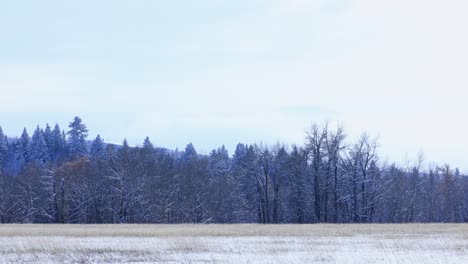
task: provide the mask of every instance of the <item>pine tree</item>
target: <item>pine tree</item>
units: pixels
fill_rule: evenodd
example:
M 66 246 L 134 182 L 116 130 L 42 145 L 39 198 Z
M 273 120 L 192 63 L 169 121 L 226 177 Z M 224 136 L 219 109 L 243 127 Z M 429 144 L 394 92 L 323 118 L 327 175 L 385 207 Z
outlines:
M 146 137 L 144 141 L 143 146 L 141 150 L 141 154 L 140 156 L 141 162 L 143 162 L 148 169 L 146 174 L 148 175 L 154 173 L 154 168 L 155 158 L 155 149 L 149 138 L 150 137 Z
M 192 143 L 189 143 L 186 147 L 181 157 L 179 170 L 180 174 L 179 182 L 180 190 L 179 196 L 188 198 L 179 200 L 179 205 L 178 212 L 181 222 L 193 222 L 200 223 L 206 219 L 206 207 L 207 203 L 206 198 L 209 192 L 207 188 L 208 186 L 208 173 L 206 169 L 208 164 L 208 159 L 204 156 L 198 155 Z
M 92 159 L 104 159 L 106 155 L 106 151 L 104 143 L 99 134 L 97 136 L 92 143 L 90 151 L 90 155 Z
M 243 144 L 237 144 L 230 169 L 230 175 L 231 179 L 234 183 L 233 191 L 234 203 L 234 208 L 235 222 L 240 222 L 242 223 L 260 221 L 260 207 L 259 209 L 260 199 L 259 190 L 257 184 L 257 179 L 259 172 L 258 160 L 259 158 L 254 148 L 251 146 Z
M 78 158 L 86 155 L 87 151 L 86 141 L 88 130 L 82 122 L 81 118 L 77 116 L 73 119 L 75 120 L 68 125 L 70 129 L 67 133 L 69 136 L 69 148 L 70 154 L 72 158 Z
M 1 175 L 1 171 L 5 164 L 7 160 L 8 156 L 8 149 L 7 138 L 4 134 L 1 125 L 0 128 L 0 173 Z
M 30 138 L 26 129 L 24 127 L 21 137 L 17 143 L 16 156 L 17 161 L 18 159 L 19 166 L 20 168 L 29 163 L 30 159 Z
M 150 137 L 146 137 L 143 144 L 143 148 L 145 149 L 149 149 L 154 150 L 154 147 L 149 138 Z
M 122 147 L 118 150 L 117 155 L 118 160 L 123 164 L 128 165 L 130 162 L 130 148 L 126 139 L 125 138 L 122 144 Z
M 41 164 L 45 164 L 49 159 L 49 154 L 47 145 L 45 140 L 44 139 L 43 133 L 40 129 L 38 125 L 33 135 L 30 148 L 30 152 L 31 160 L 33 160 L 40 163 Z
M 222 147 L 212 151 L 209 157 L 207 170 L 209 174 L 209 192 L 208 196 L 210 220 L 217 223 L 228 223 L 233 221 L 232 207 L 233 201 L 232 197 L 233 195 L 233 186 L 234 182 L 228 177 L 230 161 L 228 153 L 224 145 Z
M 48 148 L 49 152 L 53 149 L 53 136 L 51 128 L 48 123 L 47 125 L 46 123 L 46 128 L 43 133 L 43 136 Z
M 46 141 L 48 144 L 50 153 L 52 158 L 55 160 L 62 154 L 63 156 L 66 143 L 62 136 L 62 133 L 58 124 L 56 124 L 50 135 L 50 138 Z
M 64 130 L 62 130 L 61 135 L 61 141 L 63 144 L 63 153 L 64 153 L 63 155 L 65 156 L 69 154 L 69 145 L 68 143 L 66 134 Z
M 182 161 L 185 162 L 189 162 L 197 159 L 197 153 L 192 143 L 190 143 L 186 146 L 185 151 L 182 156 Z

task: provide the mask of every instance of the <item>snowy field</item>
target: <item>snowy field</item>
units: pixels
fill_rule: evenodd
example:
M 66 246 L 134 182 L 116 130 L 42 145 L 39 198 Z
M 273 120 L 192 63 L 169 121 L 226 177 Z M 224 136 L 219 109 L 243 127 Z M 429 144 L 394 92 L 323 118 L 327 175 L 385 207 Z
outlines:
M 410 225 L 0 225 L 0 263 L 229 263 L 426 263 L 468 263 L 468 225 L 437 224 L 419 225 Z

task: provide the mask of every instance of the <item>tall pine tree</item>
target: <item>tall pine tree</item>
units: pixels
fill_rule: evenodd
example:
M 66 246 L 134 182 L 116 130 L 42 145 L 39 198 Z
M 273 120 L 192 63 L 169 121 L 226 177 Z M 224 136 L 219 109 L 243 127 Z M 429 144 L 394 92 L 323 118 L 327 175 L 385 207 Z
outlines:
M 99 134 L 97 136 L 91 144 L 90 155 L 92 159 L 104 159 L 106 156 L 106 151 L 104 143 Z
M 86 139 L 88 135 L 88 130 L 82 122 L 81 118 L 77 116 L 73 119 L 75 120 L 68 125 L 70 129 L 67 133 L 69 137 L 68 139 L 68 143 L 70 155 L 73 159 L 85 156 L 87 152 Z
M 41 129 L 40 129 L 38 125 L 33 135 L 30 148 L 30 152 L 31 160 L 32 160 L 39 163 L 40 164 L 45 164 L 49 159 L 49 155 L 48 148 Z
M 43 136 L 46 143 L 49 151 L 53 148 L 53 136 L 51 128 L 48 123 L 47 125 L 46 123 L 46 128 L 43 133 Z
M 8 149 L 7 138 L 4 134 L 1 125 L 0 127 L 0 173 L 6 162 L 8 157 Z
M 16 158 L 18 162 L 19 167 L 21 168 L 27 164 L 30 160 L 30 138 L 26 128 L 24 128 L 21 137 L 17 143 L 16 156 Z

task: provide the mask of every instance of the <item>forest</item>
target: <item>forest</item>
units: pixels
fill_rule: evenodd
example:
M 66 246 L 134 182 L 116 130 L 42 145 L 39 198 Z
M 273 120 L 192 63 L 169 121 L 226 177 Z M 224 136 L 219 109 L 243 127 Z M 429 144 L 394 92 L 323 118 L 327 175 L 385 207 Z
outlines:
M 422 155 L 417 161 L 403 165 L 380 160 L 378 141 L 365 133 L 354 142 L 349 142 L 343 127 L 330 128 L 327 124 L 311 126 L 304 135 L 305 140 L 303 146 L 291 145 L 238 144 L 231 156 L 223 145 L 207 154 L 199 154 L 191 142 L 182 150 L 172 150 L 154 146 L 148 137 L 141 146 L 130 146 L 125 139 L 121 145 L 105 143 L 99 135 L 94 139 L 88 139 L 88 129 L 79 117 L 75 117 L 65 132 L 58 126 L 37 127 L 30 138 L 26 128 L 20 137 L 7 137 L 0 126 L 0 223 L 279 223 L 401 223 L 424 222 L 468 222 L 468 177 L 446 164 L 424 168 Z

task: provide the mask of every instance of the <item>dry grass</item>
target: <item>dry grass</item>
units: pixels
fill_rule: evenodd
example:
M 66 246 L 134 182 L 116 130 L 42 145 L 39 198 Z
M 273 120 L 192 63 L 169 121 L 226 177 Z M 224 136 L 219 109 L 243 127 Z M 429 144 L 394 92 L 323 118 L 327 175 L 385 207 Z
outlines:
M 0 263 L 445 263 L 468 263 L 468 224 L 422 224 L 400 225 L 252 225 L 247 225 L 0 225 Z
M 0 237 L 17 236 L 56 236 L 79 237 L 111 237 L 115 236 L 150 237 L 200 236 L 208 236 L 212 237 L 223 236 L 333 236 L 376 235 L 421 235 L 454 234 L 464 235 L 464 239 L 468 239 L 468 224 L 327 224 L 305 225 L 269 225 L 247 224 L 221 225 L 216 224 L 204 225 L 180 224 L 182 225 L 164 225 L 142 224 L 118 225 L 109 224 L 99 225 L 54 225 L 4 224 L 0 226 Z

